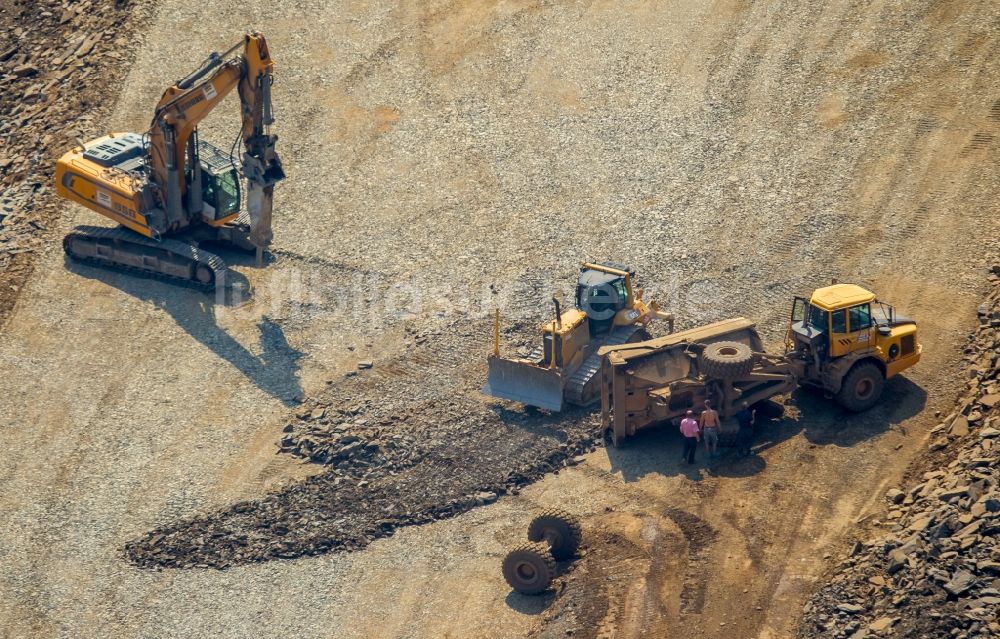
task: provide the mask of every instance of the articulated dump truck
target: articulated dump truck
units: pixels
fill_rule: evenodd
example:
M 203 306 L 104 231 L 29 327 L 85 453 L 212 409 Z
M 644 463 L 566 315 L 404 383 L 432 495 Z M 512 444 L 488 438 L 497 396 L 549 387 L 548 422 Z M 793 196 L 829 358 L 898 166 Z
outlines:
M 737 427 L 733 418 L 744 402 L 752 406 L 805 384 L 821 389 L 850 411 L 867 410 L 879 401 L 885 380 L 918 362 L 921 354 L 914 320 L 897 315 L 892 307 L 877 300 L 874 294 L 854 284 L 836 284 L 815 290 L 810 298 L 795 298 L 783 355 L 766 354 L 754 323 L 739 317 L 645 341 L 604 347 L 598 351 L 602 362 L 600 394 L 603 426 L 615 445 L 639 430 L 677 419 L 709 398 L 721 415 L 723 439 L 731 439 Z

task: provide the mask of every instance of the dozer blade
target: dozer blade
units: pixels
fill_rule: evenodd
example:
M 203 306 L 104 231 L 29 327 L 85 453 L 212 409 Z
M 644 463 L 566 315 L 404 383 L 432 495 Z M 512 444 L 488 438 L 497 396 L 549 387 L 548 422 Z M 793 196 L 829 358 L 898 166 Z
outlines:
M 482 392 L 491 396 L 557 412 L 562 410 L 565 380 L 559 371 L 538 367 L 527 361 L 505 359 L 491 355 L 488 359 L 488 378 Z

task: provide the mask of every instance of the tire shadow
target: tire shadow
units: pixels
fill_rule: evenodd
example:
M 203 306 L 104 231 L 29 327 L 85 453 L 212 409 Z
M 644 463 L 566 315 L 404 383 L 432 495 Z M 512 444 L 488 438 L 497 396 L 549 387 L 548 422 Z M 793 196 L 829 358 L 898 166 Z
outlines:
M 525 595 L 513 590 L 506 596 L 505 601 L 506 605 L 511 609 L 526 615 L 539 615 L 550 607 L 555 601 L 557 597 L 557 593 L 555 589 L 551 588 L 538 595 Z

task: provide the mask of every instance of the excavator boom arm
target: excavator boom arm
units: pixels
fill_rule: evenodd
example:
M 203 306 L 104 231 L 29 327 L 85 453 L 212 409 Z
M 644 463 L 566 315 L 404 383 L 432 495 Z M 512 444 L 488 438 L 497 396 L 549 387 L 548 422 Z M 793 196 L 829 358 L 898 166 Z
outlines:
M 268 127 L 273 121 L 270 94 L 273 66 L 264 35 L 250 32 L 242 42 L 221 55 L 214 54 L 196 71 L 165 91 L 155 111 L 149 134 L 149 157 L 152 173 L 169 225 L 181 222 L 186 212 L 193 217 L 201 213 L 200 172 L 192 139 L 198 125 L 235 87 L 240 95 L 242 121 L 241 134 L 245 152 L 241 164 L 248 183 L 248 205 L 251 215 L 251 239 L 258 246 L 266 246 L 270 241 L 270 203 L 273 184 L 285 176 L 274 148 L 277 137 L 269 134 Z

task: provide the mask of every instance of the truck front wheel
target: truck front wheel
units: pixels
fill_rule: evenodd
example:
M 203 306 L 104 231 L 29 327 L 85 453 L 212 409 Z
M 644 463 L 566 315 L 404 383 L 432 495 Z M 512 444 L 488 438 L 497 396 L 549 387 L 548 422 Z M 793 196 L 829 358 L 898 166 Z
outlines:
M 848 373 L 843 380 L 841 388 L 836 397 L 839 404 L 851 411 L 860 412 L 869 409 L 879 401 L 883 388 L 885 380 L 881 370 L 874 363 L 861 363 L 854 366 Z

